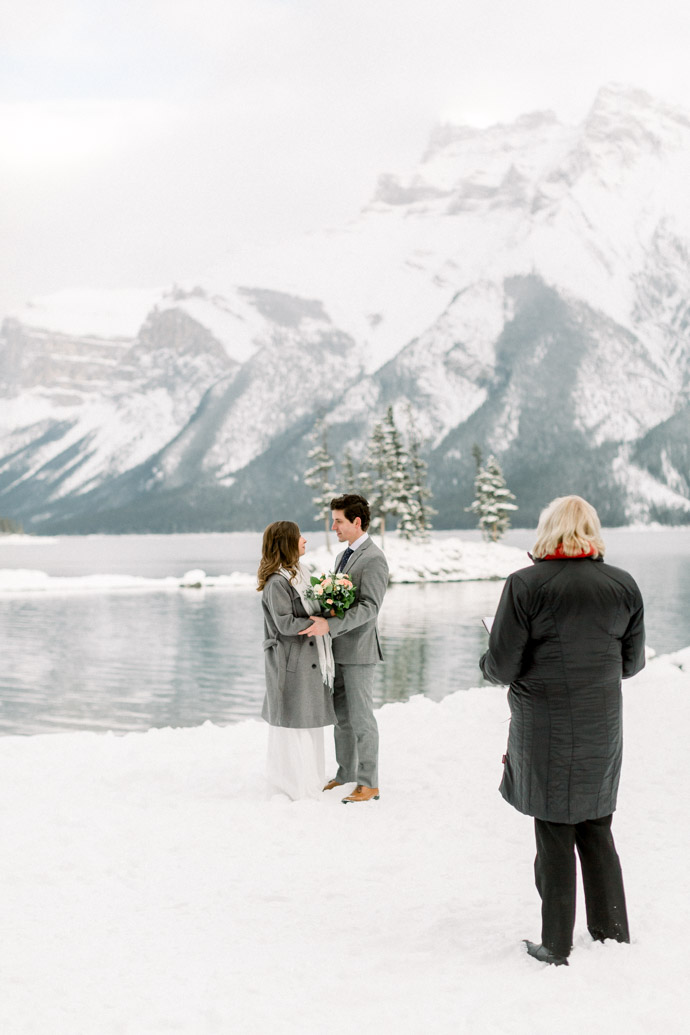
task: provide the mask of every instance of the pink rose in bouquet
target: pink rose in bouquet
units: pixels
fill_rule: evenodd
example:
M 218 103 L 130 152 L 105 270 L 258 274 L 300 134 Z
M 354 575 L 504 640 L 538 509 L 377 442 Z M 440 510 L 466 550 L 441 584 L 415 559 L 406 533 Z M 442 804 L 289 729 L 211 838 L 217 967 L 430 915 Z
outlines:
M 355 587 L 349 576 L 343 573 L 329 572 L 331 573 L 323 573 L 319 576 L 310 576 L 311 587 L 307 591 L 307 597 L 318 601 L 325 613 L 331 615 L 342 618 L 346 610 L 351 606 L 355 599 Z

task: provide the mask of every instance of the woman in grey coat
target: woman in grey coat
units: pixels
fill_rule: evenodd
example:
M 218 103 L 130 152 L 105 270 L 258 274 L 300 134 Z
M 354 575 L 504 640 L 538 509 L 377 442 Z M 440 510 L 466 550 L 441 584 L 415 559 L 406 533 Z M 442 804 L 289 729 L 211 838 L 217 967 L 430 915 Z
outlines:
M 542 900 L 542 944 L 526 942 L 529 954 L 548 964 L 566 964 L 571 950 L 575 913 L 576 873 L 575 848 L 580 859 L 585 896 L 588 929 L 595 940 L 630 941 L 621 869 L 611 830 L 612 814 L 616 806 L 622 754 L 622 709 L 621 678 L 631 677 L 645 665 L 643 607 L 639 589 L 630 574 L 603 562 L 604 546 L 596 510 L 578 495 L 555 499 L 541 515 L 533 555 L 534 565 L 513 573 L 506 582 L 490 635 L 489 648 L 479 664 L 491 683 L 508 684 L 511 721 L 501 793 L 518 811 L 534 817 L 537 848 L 534 877 Z
M 258 590 L 262 592 L 266 689 L 262 716 L 269 724 L 268 759 L 267 771 L 270 784 L 293 799 L 320 796 L 325 778 L 323 727 L 336 723 L 332 699 L 334 668 L 330 636 L 299 636 L 300 632 L 310 626 L 309 615 L 320 611 L 320 605 L 305 596 L 309 581 L 299 563 L 307 544 L 295 522 L 279 521 L 268 526 L 264 532 L 261 561 L 258 573 Z

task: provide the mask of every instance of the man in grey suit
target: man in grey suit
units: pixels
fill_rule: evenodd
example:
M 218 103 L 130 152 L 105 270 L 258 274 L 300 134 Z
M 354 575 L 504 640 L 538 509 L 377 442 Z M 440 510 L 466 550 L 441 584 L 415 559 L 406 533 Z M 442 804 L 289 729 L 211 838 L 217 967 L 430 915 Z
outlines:
M 355 587 L 355 600 L 342 618 L 314 616 L 312 625 L 301 633 L 308 635 L 331 633 L 335 663 L 334 702 L 337 723 L 334 730 L 338 772 L 326 785 L 324 791 L 352 782 L 356 783 L 355 789 L 343 802 L 361 802 L 379 798 L 378 777 L 378 728 L 373 709 L 373 686 L 375 665 L 383 659 L 376 620 L 388 585 L 388 566 L 384 555 L 369 536 L 370 511 L 366 498 L 349 493 L 331 501 L 332 527 L 341 543 L 347 543 L 347 548 L 337 557 L 336 570 L 349 574 Z

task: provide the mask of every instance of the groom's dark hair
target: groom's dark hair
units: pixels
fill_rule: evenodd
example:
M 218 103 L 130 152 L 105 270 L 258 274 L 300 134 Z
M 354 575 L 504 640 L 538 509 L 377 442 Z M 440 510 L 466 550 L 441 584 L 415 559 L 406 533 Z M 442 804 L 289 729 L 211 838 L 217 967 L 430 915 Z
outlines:
M 344 512 L 345 517 L 349 522 L 353 522 L 356 517 L 360 517 L 362 531 L 366 531 L 370 523 L 371 517 L 368 501 L 363 496 L 355 494 L 345 494 L 331 500 L 330 506 L 331 510 L 339 510 Z

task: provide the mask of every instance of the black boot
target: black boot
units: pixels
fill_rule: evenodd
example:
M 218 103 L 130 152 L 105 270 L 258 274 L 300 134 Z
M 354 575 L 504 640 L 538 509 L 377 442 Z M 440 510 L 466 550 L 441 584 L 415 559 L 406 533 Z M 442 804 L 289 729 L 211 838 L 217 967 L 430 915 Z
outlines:
M 594 941 L 603 942 L 606 940 L 614 940 L 620 943 L 629 943 L 630 939 L 627 930 L 627 925 L 625 930 L 619 926 L 614 926 L 609 932 L 605 933 L 600 929 L 589 928 L 591 936 Z
M 525 939 L 524 941 L 529 955 L 539 961 L 558 966 L 564 965 L 569 966 L 567 957 L 558 955 L 552 952 L 542 944 L 537 944 Z

